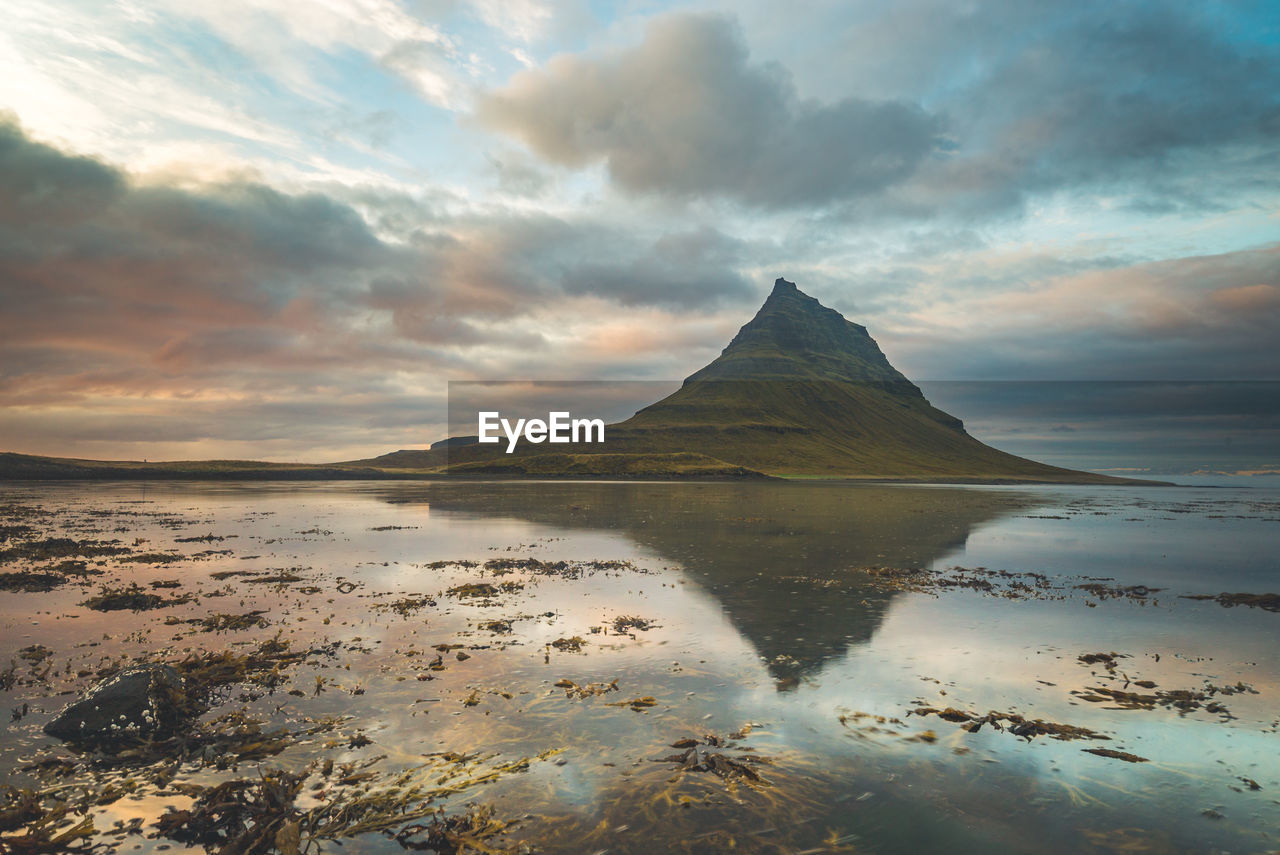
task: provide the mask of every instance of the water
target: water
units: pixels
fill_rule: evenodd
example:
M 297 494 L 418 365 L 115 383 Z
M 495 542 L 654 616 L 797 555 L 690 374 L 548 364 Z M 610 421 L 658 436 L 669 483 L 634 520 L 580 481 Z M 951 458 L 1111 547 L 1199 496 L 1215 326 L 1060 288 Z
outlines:
M 113 484 L 9 485 L 0 490 L 1 525 L 26 525 L 4 547 L 49 537 L 118 542 L 131 553 L 88 560 L 106 573 L 41 593 L 0 593 L 0 619 L 14 678 L 0 704 L 29 711 L 7 727 L 0 771 L 12 784 L 46 788 L 93 817 L 97 838 L 127 851 L 182 850 L 182 841 L 152 836 L 166 808 L 190 809 L 201 785 L 258 777 L 261 769 L 309 770 L 295 807 L 299 813 L 356 791 L 385 792 L 399 772 L 427 781 L 463 753 L 480 773 L 528 757 L 529 766 L 470 783 L 433 802 L 455 816 L 482 804 L 515 826 L 486 844 L 551 852 L 918 852 L 1266 852 L 1280 848 L 1280 613 L 1182 596 L 1279 591 L 1280 490 L 1239 488 L 923 487 L 832 484 Z M 243 652 L 274 636 L 299 651 L 342 641 L 342 647 L 284 667 L 274 684 L 224 689 L 202 723 L 233 713 L 295 736 L 235 759 L 243 745 L 133 760 L 77 753 L 39 732 L 58 710 L 116 664 L 147 656 L 172 661 L 223 649 Z M 981 718 L 991 711 L 1086 728 L 1107 739 L 1030 738 L 916 711 L 952 709 Z M 132 580 L 160 596 L 195 594 L 193 601 L 152 610 L 97 612 L 78 605 L 103 587 Z M 863 572 L 864 567 L 946 569 L 957 566 L 1008 572 L 989 591 L 937 586 L 937 578 Z M 679 769 L 680 739 L 704 740 L 696 750 L 743 764 L 760 776 Z M 1162 702 L 1127 709 L 1096 689 L 1143 694 L 1193 689 L 1202 700 L 1183 709 Z M 187 620 L 260 611 L 266 627 L 207 633 Z M 402 851 L 391 836 L 376 830 L 343 840 L 343 851 Z M 324 760 L 360 765 L 367 778 L 345 785 L 320 768 Z M 484 598 L 448 593 L 459 584 L 523 584 Z M 258 584 L 235 570 L 275 577 L 287 568 L 297 580 Z M 181 553 L 173 563 L 133 563 L 140 553 Z M 1085 752 L 1098 747 L 1146 758 L 1136 763 Z M 11 556 L 6 571 L 57 563 Z M 1117 652 L 1112 671 L 1078 656 Z M 642 617 L 652 627 L 614 629 L 620 617 Z M 20 654 L 35 644 L 53 651 L 38 662 Z M 604 691 L 580 698 L 562 680 Z M 571 562 L 555 572 L 523 560 Z M 580 653 L 551 645 L 579 637 Z

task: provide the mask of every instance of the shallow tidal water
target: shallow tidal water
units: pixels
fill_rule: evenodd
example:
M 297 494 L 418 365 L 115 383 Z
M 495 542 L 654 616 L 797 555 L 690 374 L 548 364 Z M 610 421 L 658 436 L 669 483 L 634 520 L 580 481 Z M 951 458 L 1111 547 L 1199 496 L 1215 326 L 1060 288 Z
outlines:
M 11 484 L 0 486 L 3 572 L 43 572 L 71 559 L 85 567 L 48 591 L 0 591 L 5 724 L 0 779 L 67 808 L 58 829 L 92 818 L 94 842 L 124 851 L 219 851 L 228 833 L 163 822 L 223 781 L 258 781 L 275 768 L 299 777 L 294 818 L 329 802 L 416 792 L 422 798 L 365 826 L 302 826 L 304 851 L 397 852 L 424 839 L 396 831 L 482 810 L 493 819 L 469 851 L 606 852 L 1280 852 L 1280 612 L 1217 595 L 1280 593 L 1280 490 L 1239 488 L 955 487 L 802 483 L 367 483 L 326 484 Z M 157 749 L 118 753 L 65 746 L 40 728 L 102 676 L 134 661 L 198 662 L 214 652 L 250 653 L 267 643 L 300 655 L 218 687 L 196 727 L 222 729 Z M 83 604 L 131 583 L 162 601 L 154 608 L 98 611 Z

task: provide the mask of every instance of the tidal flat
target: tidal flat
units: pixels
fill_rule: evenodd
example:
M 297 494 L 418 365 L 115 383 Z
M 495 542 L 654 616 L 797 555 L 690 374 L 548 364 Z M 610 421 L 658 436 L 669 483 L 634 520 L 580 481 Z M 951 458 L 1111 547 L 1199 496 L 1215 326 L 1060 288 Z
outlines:
M 0 850 L 15 851 L 716 853 L 1280 852 L 1280 492 L 1273 488 L 962 487 L 810 483 L 104 483 L 0 485 L 0 702 L 7 713 L 0 759 Z M 104 684 L 139 674 L 156 700 L 142 727 L 84 728 L 60 713 Z

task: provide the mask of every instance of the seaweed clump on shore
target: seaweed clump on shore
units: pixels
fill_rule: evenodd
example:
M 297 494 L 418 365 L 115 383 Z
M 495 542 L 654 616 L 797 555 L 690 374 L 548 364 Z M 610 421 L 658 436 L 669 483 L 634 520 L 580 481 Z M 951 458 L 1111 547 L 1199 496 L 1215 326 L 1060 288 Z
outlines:
M 483 582 L 473 583 L 466 583 L 448 588 L 446 594 L 463 599 L 482 599 L 487 600 L 495 598 L 501 593 L 514 593 L 524 589 L 524 584 L 508 581 L 496 586 L 492 584 Z
M 191 808 L 186 810 L 169 810 L 156 823 L 158 835 L 180 843 L 202 845 L 211 851 L 240 853 L 244 855 L 277 851 L 296 855 L 300 851 L 301 835 L 300 813 L 294 805 L 306 773 L 293 774 L 283 770 L 267 770 L 258 780 L 242 779 L 227 781 L 199 792 Z
M 1029 719 L 1017 713 L 990 711 L 984 716 L 950 707 L 941 710 L 931 707 L 923 706 L 907 712 L 919 716 L 935 715 L 943 720 L 963 725 L 963 729 L 974 734 L 987 724 L 995 730 L 1009 733 L 1029 741 L 1038 736 L 1048 736 L 1057 740 L 1067 741 L 1079 739 L 1106 740 L 1111 738 L 1085 727 L 1048 721 L 1041 719 Z
M 699 772 L 709 773 L 729 782 L 741 781 L 750 785 L 766 786 L 770 783 L 757 770 L 756 766 L 769 764 L 770 759 L 750 753 L 751 749 L 739 746 L 738 741 L 744 739 L 753 727 L 748 725 L 726 737 L 708 734 L 700 738 L 688 737 L 670 744 L 681 752 L 657 759 L 653 762 L 676 764 L 678 773 Z
M 406 847 L 449 855 L 466 852 L 507 853 L 496 839 L 515 825 L 515 821 L 496 819 L 488 806 L 471 806 L 458 813 L 446 813 L 437 802 L 509 774 L 527 771 L 532 759 L 542 760 L 559 752 L 551 750 L 537 756 L 494 765 L 489 758 L 446 753 L 432 756 L 427 763 L 392 775 L 380 775 L 368 768 L 381 759 L 336 765 L 332 760 L 314 763 L 298 772 L 267 768 L 256 777 L 229 780 L 211 787 L 193 786 L 189 788 L 196 799 L 188 810 L 171 809 L 156 822 L 157 835 L 178 842 L 203 846 L 210 852 L 262 855 L 272 852 L 290 855 L 313 851 L 320 841 L 339 841 L 365 834 L 382 833 Z M 305 782 L 316 777 L 312 788 L 327 792 L 323 803 L 304 809 L 296 803 Z
M 631 615 L 617 616 L 613 621 L 612 625 L 615 633 L 620 634 L 630 634 L 634 631 L 646 631 L 659 625 L 655 621 L 642 617 Z
M 260 610 L 254 610 L 249 612 L 241 614 L 215 613 L 199 619 L 193 619 L 187 622 L 197 625 L 202 632 L 218 632 L 239 631 L 257 628 L 263 628 L 269 625 L 269 621 L 263 616 L 267 612 Z
M 411 617 L 423 608 L 434 607 L 438 604 L 434 598 L 420 595 L 410 595 L 391 602 L 374 604 L 373 609 L 377 611 L 392 611 L 403 617 Z
M 1077 661 L 1087 665 L 1101 664 L 1108 672 L 1114 673 L 1117 667 L 1119 658 L 1128 658 L 1127 654 L 1123 654 L 1112 651 L 1110 652 L 1099 652 L 1082 654 L 1077 657 Z
M 167 598 L 149 592 L 134 583 L 122 588 L 105 587 L 98 593 L 79 604 L 92 610 L 103 612 L 124 610 L 141 611 L 189 603 L 195 599 L 193 594 L 185 594 Z
M 0 591 L 26 593 L 49 592 L 67 583 L 67 578 L 60 574 L 31 570 L 24 570 L 0 573 Z
M 1203 689 L 1190 689 L 1156 690 L 1149 692 L 1135 692 L 1098 686 L 1072 691 L 1073 695 L 1083 700 L 1094 703 L 1111 702 L 1119 709 L 1132 710 L 1153 710 L 1159 708 L 1175 710 L 1181 715 L 1201 709 L 1229 720 L 1234 717 L 1223 703 L 1215 699 L 1217 695 L 1258 694 L 1257 690 L 1241 681 L 1233 685 L 1221 686 L 1207 683 Z M 1148 681 L 1138 681 L 1137 685 L 1148 685 L 1154 689 L 1155 684 Z
M 1138 763 L 1149 762 L 1148 758 L 1127 752 L 1104 748 L 1089 748 L 1082 751 L 1098 756 L 1121 760 L 1132 763 Z
M 88 853 L 97 848 L 90 842 L 96 831 L 92 818 L 87 816 L 78 820 L 70 819 L 71 809 L 66 803 L 46 793 L 0 784 L 0 851 L 17 855 L 40 855 L 59 852 Z
M 89 576 L 101 575 L 103 571 L 95 568 L 89 568 L 85 560 L 65 559 L 57 563 L 34 568 L 0 573 L 0 591 L 24 593 L 39 593 L 51 591 L 75 579 L 83 580 Z
M 1232 593 L 1224 592 L 1217 595 L 1183 595 L 1181 599 L 1200 600 L 1213 600 L 1226 607 L 1244 606 L 1274 612 L 1280 612 L 1280 594 L 1272 593 L 1259 594 L 1245 593 Z
M 130 548 L 119 545 L 119 541 L 103 541 L 83 540 L 79 541 L 69 538 L 47 538 L 42 540 L 22 542 L 5 550 L 0 550 L 0 561 L 11 561 L 20 559 L 33 560 L 47 560 L 79 557 L 84 558 L 104 557 L 124 555 L 131 552 Z

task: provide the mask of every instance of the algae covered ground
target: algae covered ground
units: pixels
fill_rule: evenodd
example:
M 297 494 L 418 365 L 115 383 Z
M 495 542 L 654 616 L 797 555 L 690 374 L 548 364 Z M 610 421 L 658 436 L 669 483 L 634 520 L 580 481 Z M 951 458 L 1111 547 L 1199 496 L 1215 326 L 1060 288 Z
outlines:
M 0 843 L 6 851 L 431 852 L 1270 852 L 1280 846 L 1278 610 L 1272 547 L 1280 520 L 1280 496 L 1266 490 L 928 487 L 777 483 L 368 483 L 343 484 L 12 484 L 0 491 L 0 700 L 9 712 L 0 760 Z M 157 703 L 147 728 L 59 729 L 60 713 L 107 683 L 145 673 Z

